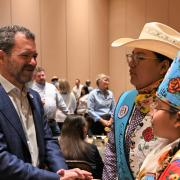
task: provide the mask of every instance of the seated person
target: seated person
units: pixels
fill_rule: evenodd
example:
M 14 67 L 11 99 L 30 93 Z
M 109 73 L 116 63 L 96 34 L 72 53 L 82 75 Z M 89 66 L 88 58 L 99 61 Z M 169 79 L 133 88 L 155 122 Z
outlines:
M 93 171 L 92 173 L 94 178 L 98 178 L 101 179 L 103 167 L 103 164 L 102 159 L 97 148 L 94 144 L 90 144 L 85 141 L 87 133 L 87 125 L 86 121 L 83 116 L 73 115 L 68 115 L 64 122 L 61 133 L 60 143 L 61 149 L 63 153 L 66 160 L 81 160 L 86 161 L 90 163 Z
M 151 153 L 149 153 L 142 165 L 139 173 L 137 179 L 149 179 L 153 180 L 160 179 L 158 180 L 171 179 L 180 179 L 180 87 L 180 52 L 178 57 L 176 58 L 172 64 L 168 72 L 163 81 L 159 87 L 157 94 L 158 99 L 157 102 L 157 106 L 153 114 L 152 124 L 154 135 L 166 139 L 166 141 L 163 140 Z

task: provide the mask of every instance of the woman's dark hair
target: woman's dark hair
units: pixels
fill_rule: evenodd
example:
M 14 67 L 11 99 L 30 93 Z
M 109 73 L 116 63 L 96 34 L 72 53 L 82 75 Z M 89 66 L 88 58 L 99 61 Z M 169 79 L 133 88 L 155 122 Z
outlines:
M 89 93 L 88 87 L 87 86 L 83 86 L 81 90 L 81 92 L 80 97 L 81 97 Z M 82 92 L 83 89 L 85 93 Z
M 61 132 L 60 145 L 65 158 L 65 159 L 74 160 L 83 160 L 87 158 L 86 154 L 90 149 L 91 148 L 87 142 L 85 140 L 84 128 L 88 127 L 87 126 L 87 123 L 84 117 L 77 115 L 68 115 L 63 124 L 62 130 Z
M 170 66 L 173 61 L 173 59 L 171 59 L 168 57 L 159 53 L 155 52 L 154 52 L 158 60 L 161 62 L 165 60 L 168 60 L 169 62 L 169 64 Z

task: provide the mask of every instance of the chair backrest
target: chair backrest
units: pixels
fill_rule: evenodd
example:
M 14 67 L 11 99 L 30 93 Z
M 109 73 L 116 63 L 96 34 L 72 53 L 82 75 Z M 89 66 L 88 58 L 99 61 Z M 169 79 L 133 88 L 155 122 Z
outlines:
M 92 173 L 92 168 L 89 162 L 80 160 L 66 160 L 66 162 L 68 166 L 69 169 L 78 168 L 84 170 L 85 170 Z

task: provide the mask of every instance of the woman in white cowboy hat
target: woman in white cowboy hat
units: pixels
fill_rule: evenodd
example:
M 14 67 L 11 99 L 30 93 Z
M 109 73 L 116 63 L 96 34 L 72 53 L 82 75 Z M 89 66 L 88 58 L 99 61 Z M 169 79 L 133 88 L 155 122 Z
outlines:
M 125 179 L 133 180 L 136 176 L 142 163 L 147 155 L 157 144 L 161 143 L 161 140 L 154 136 L 152 132 L 151 121 L 152 117 L 149 115 L 151 106 L 155 105 L 156 97 L 156 91 L 172 61 L 180 47 L 180 33 L 168 26 L 161 23 L 153 22 L 145 24 L 145 25 L 138 39 L 121 38 L 113 42 L 111 46 L 115 47 L 124 46 L 134 48 L 131 54 L 127 54 L 127 59 L 130 70 L 129 69 L 131 83 L 135 86 L 136 90 L 131 90 L 122 94 L 117 104 L 114 114 L 114 126 L 109 134 L 109 140 L 106 146 L 105 153 L 103 176 L 103 180 L 113 180 L 117 178 L 124 180 Z
M 157 92 L 158 102 L 157 100 L 157 105 L 154 111 L 153 115 L 152 124 L 154 135 L 166 139 L 163 144 L 159 144 L 151 153 L 149 153 L 142 165 L 139 173 L 137 179 L 146 179 L 150 178 L 155 180 L 157 179 L 161 180 L 166 179 L 180 179 L 180 51 L 179 54 L 172 64 L 169 70 L 162 83 L 161 83 Z

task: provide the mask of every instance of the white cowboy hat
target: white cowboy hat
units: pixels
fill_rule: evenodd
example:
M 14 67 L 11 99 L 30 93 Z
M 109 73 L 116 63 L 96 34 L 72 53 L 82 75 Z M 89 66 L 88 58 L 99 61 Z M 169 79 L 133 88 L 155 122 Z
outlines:
M 122 46 L 138 48 L 144 49 L 156 52 L 166 56 L 170 58 L 170 59 L 174 59 L 176 55 L 178 50 L 180 50 L 180 33 L 172 28 L 164 24 L 156 22 L 151 22 L 145 24 L 143 29 L 138 39 L 126 38 L 121 38 L 114 41 L 111 45 L 113 47 L 117 47 Z
M 50 79 L 53 80 L 58 80 L 58 77 L 56 76 L 54 76 Z

